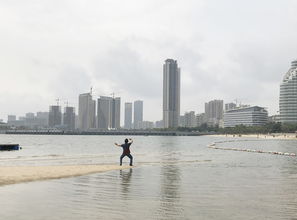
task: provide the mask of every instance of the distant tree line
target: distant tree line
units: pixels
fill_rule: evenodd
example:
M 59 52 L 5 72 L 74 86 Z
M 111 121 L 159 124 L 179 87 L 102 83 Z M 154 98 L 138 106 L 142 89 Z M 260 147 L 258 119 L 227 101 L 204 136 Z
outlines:
M 235 127 L 220 128 L 217 126 L 209 126 L 205 123 L 200 126 L 192 128 L 186 127 L 180 127 L 173 129 L 157 129 L 160 130 L 173 130 L 177 131 L 194 132 L 213 132 L 223 134 L 253 134 L 257 133 L 261 134 L 274 133 L 293 133 L 297 132 L 297 123 L 293 124 L 286 124 L 271 122 L 261 126 L 252 126 L 238 125 Z

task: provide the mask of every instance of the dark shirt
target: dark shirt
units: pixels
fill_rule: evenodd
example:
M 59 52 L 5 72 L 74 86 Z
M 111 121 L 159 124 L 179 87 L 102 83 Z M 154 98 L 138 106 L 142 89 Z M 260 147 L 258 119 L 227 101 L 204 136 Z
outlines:
M 123 154 L 127 154 L 125 155 L 130 154 L 130 149 L 129 149 L 131 144 L 133 143 L 124 143 L 126 144 L 122 144 L 121 146 L 123 149 Z

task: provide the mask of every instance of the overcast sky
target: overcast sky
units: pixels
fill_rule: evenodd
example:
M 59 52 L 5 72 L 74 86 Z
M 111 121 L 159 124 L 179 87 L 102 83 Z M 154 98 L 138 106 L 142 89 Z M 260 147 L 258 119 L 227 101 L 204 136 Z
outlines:
M 0 72 L 1 76 L 0 93 L 0 117 L 6 121 L 8 114 L 23 115 L 27 112 L 48 111 L 49 105 L 56 103 L 55 99 L 60 98 L 63 107 L 65 100 L 77 107 L 79 94 L 88 92 L 92 85 L 95 96 L 108 95 L 113 92 L 122 98 L 122 104 L 136 100 L 144 100 L 144 120 L 160 120 L 162 116 L 162 66 L 166 58 L 176 59 L 181 69 L 181 113 L 192 110 L 198 113 L 204 112 L 204 103 L 213 99 L 222 99 L 226 102 L 231 102 L 236 99 L 243 104 L 259 105 L 268 108 L 269 114 L 275 114 L 278 110 L 279 85 L 292 60 L 297 59 L 297 1 L 291 0 L 140 0 L 0 0 Z

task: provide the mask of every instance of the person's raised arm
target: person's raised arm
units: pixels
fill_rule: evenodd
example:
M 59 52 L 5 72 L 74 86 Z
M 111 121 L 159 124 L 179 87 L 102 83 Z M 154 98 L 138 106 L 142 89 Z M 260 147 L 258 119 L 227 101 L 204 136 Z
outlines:
M 116 146 L 121 147 L 121 145 L 116 143 L 114 143 Z

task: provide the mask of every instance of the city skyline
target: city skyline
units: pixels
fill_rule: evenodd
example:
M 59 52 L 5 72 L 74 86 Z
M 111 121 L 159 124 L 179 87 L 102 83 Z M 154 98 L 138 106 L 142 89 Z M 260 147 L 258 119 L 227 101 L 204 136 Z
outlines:
M 49 106 L 48 119 L 48 126 L 51 128 L 66 128 L 69 130 L 79 129 L 85 131 L 92 129 L 117 129 L 121 128 L 130 129 L 154 128 L 154 122 L 143 120 L 143 100 L 134 100 L 133 123 L 132 127 L 132 102 L 125 102 L 124 121 L 122 125 L 120 120 L 121 114 L 121 97 L 115 97 L 113 92 L 112 97 L 104 96 L 100 96 L 97 100 L 97 106 L 92 96 L 92 86 L 89 93 L 79 94 L 78 125 L 75 126 L 76 117 L 75 108 L 68 106 L 67 100 L 63 115 L 61 110 L 60 99 L 57 99 L 57 104 Z M 180 115 L 180 70 L 176 60 L 170 59 L 166 59 L 163 65 L 163 123 L 164 128 L 175 128 L 179 126 L 190 127 L 195 127 L 204 122 L 211 126 L 216 126 L 223 127 L 223 125 L 234 124 L 239 122 L 227 122 L 223 120 L 224 116 L 224 111 L 229 118 L 229 111 L 233 109 L 236 114 L 236 120 L 245 121 L 249 119 L 238 118 L 244 108 L 255 109 L 249 105 L 245 105 L 234 103 L 226 103 L 224 108 L 224 100 L 212 100 L 206 103 L 204 113 L 199 113 L 195 116 L 195 111 L 190 111 Z M 292 60 L 290 69 L 284 76 L 280 86 L 280 115 L 274 115 L 274 119 L 280 118 L 280 122 L 296 122 L 296 84 L 296 74 L 297 60 Z M 38 111 L 35 118 L 35 113 L 30 112 L 24 117 L 20 117 L 16 121 L 16 115 L 8 115 L 7 123 L 11 125 L 18 125 L 39 126 L 45 122 L 39 120 Z M 263 118 L 263 122 L 268 119 L 268 111 L 264 107 L 255 106 L 266 114 L 266 119 Z M 258 110 L 253 110 L 255 115 Z M 255 122 L 250 122 L 246 124 L 251 124 Z M 158 122 L 156 120 L 156 128 Z
M 160 2 L 153 0 L 118 2 L 117 7 L 110 1 L 100 2 L 92 1 L 87 4 L 79 0 L 64 2 L 55 11 L 58 1 L 26 2 L 16 0 L 12 3 L 2 1 L 0 5 L 2 18 L 0 22 L 0 71 L 1 75 L 0 100 L 0 119 L 6 120 L 8 114 L 23 115 L 27 112 L 38 111 L 48 111 L 48 106 L 53 105 L 58 97 L 62 100 L 69 100 L 70 105 L 78 109 L 77 95 L 86 92 L 93 86 L 96 99 L 100 95 L 110 95 L 113 91 L 125 101 L 141 99 L 150 107 L 150 111 L 144 111 L 145 120 L 155 121 L 162 119 L 162 112 L 159 108 L 163 103 L 159 95 L 162 91 L 162 61 L 169 57 L 177 60 L 183 71 L 183 78 L 181 82 L 181 114 L 187 111 L 203 112 L 205 102 L 216 99 L 232 102 L 236 99 L 240 102 L 267 107 L 270 115 L 278 112 L 279 86 L 283 75 L 287 70 L 288 62 L 296 59 L 297 43 L 297 30 L 293 28 L 297 23 L 296 15 L 294 10 L 297 6 L 297 2 L 288 0 L 280 1 L 271 0 L 240 2 L 228 0 L 224 1 L 165 1 Z M 179 11 L 178 15 L 174 14 L 175 8 Z M 168 24 L 174 24 L 170 29 Z

